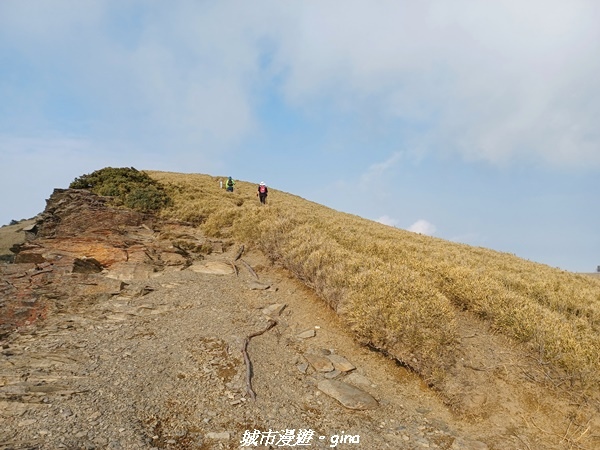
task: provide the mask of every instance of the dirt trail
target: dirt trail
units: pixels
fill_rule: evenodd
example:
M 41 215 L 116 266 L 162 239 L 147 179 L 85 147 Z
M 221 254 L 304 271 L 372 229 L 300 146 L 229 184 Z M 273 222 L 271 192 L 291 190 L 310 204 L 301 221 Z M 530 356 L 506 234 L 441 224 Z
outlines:
M 251 448 L 251 432 L 260 431 L 264 448 L 283 446 L 292 432 L 297 443 L 302 435 L 307 448 L 332 448 L 340 435 L 339 448 L 487 448 L 472 430 L 463 428 L 417 378 L 389 360 L 356 344 L 340 324 L 339 319 L 306 289 L 282 270 L 272 267 L 258 254 L 243 256 L 269 288 L 264 290 L 242 264 L 238 275 L 194 272 L 199 263 L 183 271 L 166 272 L 149 280 L 131 283 L 149 294 L 132 298 L 117 296 L 91 305 L 82 305 L 66 314 L 52 316 L 41 326 L 20 329 L 5 341 L 0 361 L 1 397 L 0 449 L 105 448 L 116 449 L 157 448 L 174 449 Z M 308 353 L 341 355 L 357 368 L 339 376 L 372 395 L 379 402 L 376 410 L 349 410 L 316 387 L 328 374 L 315 371 L 303 355 Z M 251 382 L 256 394 L 256 402 L 247 396 L 246 369 L 241 349 L 245 337 L 266 327 L 268 319 L 262 310 L 272 304 L 286 304 L 281 314 L 272 314 L 278 325 L 251 340 L 247 350 L 255 371 Z M 228 260 L 234 255 L 213 255 L 202 262 Z M 302 339 L 297 334 L 312 329 L 316 336 Z
M 338 317 L 307 288 L 258 252 L 246 253 L 233 265 L 239 245 L 229 246 L 225 253 L 214 252 L 181 271 L 175 265 L 146 279 L 133 281 L 117 295 L 100 296 L 96 302 L 65 305 L 39 324 L 22 327 L 4 339 L 0 355 L 0 449 L 227 449 L 284 447 L 362 449 L 511 449 L 576 448 L 574 441 L 583 431 L 574 419 L 563 438 L 546 429 L 555 401 L 543 406 L 540 392 L 523 382 L 516 353 L 509 343 L 469 317 L 463 316 L 462 338 L 472 340 L 472 353 L 464 357 L 461 367 L 471 375 L 456 378 L 470 383 L 445 386 L 455 397 L 453 403 L 485 413 L 470 418 L 451 410 L 417 377 L 381 354 L 358 344 Z M 257 400 L 249 396 L 246 364 L 241 350 L 246 337 L 265 329 L 272 318 L 278 324 L 250 340 L 246 350 L 253 366 L 252 386 Z M 150 246 L 156 236 L 147 228 L 136 228 Z M 521 405 L 528 395 L 532 401 L 528 410 Z M 489 386 L 500 386 L 497 392 L 489 392 Z

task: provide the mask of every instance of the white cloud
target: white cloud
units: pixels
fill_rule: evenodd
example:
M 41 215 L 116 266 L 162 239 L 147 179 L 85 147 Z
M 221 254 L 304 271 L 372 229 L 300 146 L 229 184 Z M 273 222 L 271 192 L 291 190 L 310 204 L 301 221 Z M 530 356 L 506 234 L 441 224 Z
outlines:
M 425 235 L 432 236 L 436 231 L 436 226 L 432 224 L 426 220 L 420 219 L 411 225 L 408 229 L 409 231 Z
M 375 5 L 357 1 L 345 2 L 342 10 L 337 2 L 305 3 L 294 15 L 297 20 L 282 34 L 278 62 L 285 70 L 284 92 L 291 101 L 308 107 L 324 96 L 342 109 L 377 111 L 382 120 L 395 119 L 420 124 L 418 128 L 407 133 L 418 145 L 460 154 L 468 159 L 479 159 L 499 164 L 521 161 L 555 165 L 600 166 L 600 134 L 596 125 L 600 112 L 600 61 L 596 56 L 600 51 L 600 4 L 593 1 L 532 0 L 525 3 L 514 0 L 487 2 L 429 0 L 421 2 L 379 2 Z
M 382 224 L 390 226 L 395 227 L 397 226 L 399 222 L 398 220 L 388 216 L 389 215 L 384 215 L 375 220 Z
M 266 90 L 282 95 L 291 106 L 312 112 L 331 107 L 336 113 L 355 115 L 383 125 L 383 134 L 398 132 L 411 149 L 447 152 L 500 165 L 520 161 L 543 164 L 600 167 L 598 119 L 600 115 L 600 26 L 600 3 L 592 0 L 500 0 L 489 2 L 431 0 L 366 2 L 362 1 L 279 2 L 274 0 L 205 2 L 181 1 L 167 3 L 136 1 L 125 6 L 101 1 L 58 0 L 51 2 L 0 2 L 0 53 L 4 47 L 27 63 L 30 73 L 45 73 L 45 84 L 64 83 L 90 113 L 94 131 L 120 138 L 148 134 L 148 146 L 184 149 L 213 155 L 239 144 L 268 124 L 261 124 L 257 111 Z M 40 105 L 38 110 L 11 108 L 10 116 L 22 115 L 22 120 L 44 114 L 45 86 L 31 90 L 26 86 L 18 92 L 21 104 Z M 365 142 L 371 141 L 372 124 L 359 121 Z M 14 95 L 14 85 L 0 83 L 0 96 Z M 368 181 L 386 168 L 374 165 L 363 177 Z
M 372 189 L 374 184 L 381 183 L 385 173 L 395 166 L 402 156 L 402 152 L 394 152 L 389 158 L 382 162 L 372 164 L 360 177 L 360 187 L 368 189 Z

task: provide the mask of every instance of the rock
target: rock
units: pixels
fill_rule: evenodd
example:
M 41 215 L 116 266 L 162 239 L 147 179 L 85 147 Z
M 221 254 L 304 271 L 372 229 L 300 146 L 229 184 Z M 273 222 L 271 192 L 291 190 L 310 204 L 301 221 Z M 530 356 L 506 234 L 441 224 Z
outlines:
M 74 273 L 84 273 L 89 274 L 102 272 L 103 268 L 99 261 L 93 258 L 75 258 L 73 262 L 73 266 L 72 271 Z
M 341 372 L 348 372 L 357 368 L 352 364 L 345 358 L 339 355 L 331 354 L 327 356 L 332 363 L 335 369 L 339 370 Z
M 14 258 L 14 264 L 33 263 L 42 263 L 46 261 L 46 260 L 40 253 L 19 252 Z
M 363 375 L 356 372 L 352 372 L 345 377 L 345 380 L 355 385 L 367 387 L 371 387 L 374 385 L 373 384 L 368 378 Z
M 106 275 L 107 277 L 122 281 L 145 280 L 151 278 L 154 273 L 154 267 L 148 264 L 136 262 L 118 262 L 120 263 L 113 264 Z
M 146 216 L 131 210 L 114 208 L 110 207 L 107 203 L 108 198 L 96 195 L 87 190 L 81 189 L 55 189 L 47 201 L 46 207 L 38 222 L 38 237 L 49 238 L 60 237 L 77 237 L 81 235 L 99 230 L 111 230 L 126 226 L 137 226 L 146 221 Z
M 35 234 L 37 230 L 37 223 L 32 223 L 34 224 L 31 224 L 22 228 L 22 231 L 27 232 L 31 232 Z
M 331 361 L 326 357 L 318 355 L 308 353 L 303 355 L 310 364 L 316 371 L 321 372 L 330 372 L 334 370 L 334 367 Z
M 160 258 L 163 263 L 168 266 L 175 266 L 184 265 L 188 264 L 188 258 L 178 253 L 174 252 L 161 252 Z
M 132 296 L 139 297 L 144 296 L 154 291 L 154 288 L 146 285 L 147 286 L 143 286 L 132 289 L 129 291 Z
M 72 292 L 73 294 L 77 293 L 78 295 L 93 296 L 100 294 L 114 295 L 119 294 L 126 284 L 120 280 L 106 277 L 99 275 L 85 277 L 83 281 L 72 288 Z
M 231 264 L 223 262 L 215 261 L 209 261 L 205 263 L 198 263 L 192 264 L 188 269 L 198 273 L 226 275 L 233 274 L 234 270 Z
M 223 252 L 223 243 L 220 241 L 211 241 L 210 244 L 212 253 L 217 253 L 222 254 Z
M 369 394 L 358 388 L 341 381 L 333 380 L 322 380 L 317 386 L 319 390 L 337 400 L 346 408 L 356 410 L 363 410 L 376 409 L 378 406 L 378 402 Z
M 57 238 L 50 240 L 33 241 L 45 245 L 51 246 L 52 250 L 51 254 L 56 254 L 68 256 L 72 258 L 92 258 L 99 262 L 103 267 L 109 267 L 116 263 L 128 260 L 128 255 L 126 251 L 118 246 L 119 242 L 111 242 L 106 238 L 92 234 L 84 234 L 79 237 Z
M 256 281 L 253 280 L 248 283 L 250 290 L 265 290 L 270 288 L 270 284 L 267 284 Z
M 277 303 L 268 306 L 262 309 L 262 313 L 268 316 L 279 316 L 283 310 L 284 310 L 287 305 L 285 304 Z
M 315 337 L 315 331 L 314 329 L 310 329 L 302 332 L 297 335 L 297 337 L 301 339 L 305 339 Z
M 308 363 L 301 363 L 296 365 L 297 369 L 302 373 L 305 374 L 307 373 L 308 366 L 309 367 Z
M 324 374 L 324 377 L 328 379 L 332 379 L 338 377 L 342 372 L 336 369 L 333 370 Z
M 206 434 L 206 438 L 216 440 L 229 440 L 230 438 L 230 433 L 228 432 L 210 432 Z

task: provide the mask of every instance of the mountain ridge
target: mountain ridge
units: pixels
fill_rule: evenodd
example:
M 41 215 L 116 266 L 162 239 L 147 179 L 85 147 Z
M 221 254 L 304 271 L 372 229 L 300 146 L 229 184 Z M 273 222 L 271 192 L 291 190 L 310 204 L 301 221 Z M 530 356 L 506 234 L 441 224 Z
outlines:
M 452 422 L 453 433 L 443 434 L 443 428 L 436 428 L 439 434 L 447 436 L 437 444 L 440 448 L 482 448 L 485 444 L 490 448 L 561 448 L 570 447 L 593 448 L 597 439 L 598 411 L 595 398 L 564 390 L 562 380 L 555 378 L 558 372 L 547 372 L 547 360 L 534 361 L 527 342 L 519 342 L 510 337 L 499 334 L 493 323 L 487 320 L 476 311 L 466 308 L 454 312 L 456 339 L 463 343 L 453 365 L 446 365 L 443 376 L 431 378 L 426 371 L 421 371 L 422 380 L 435 389 L 435 395 L 444 401 L 445 405 L 439 404 L 431 410 L 445 418 L 446 427 Z M 189 207 L 176 204 L 160 218 L 156 218 L 156 224 L 140 222 L 99 227 L 99 233 L 92 240 L 96 246 L 101 235 L 110 240 L 122 239 L 112 247 L 131 255 L 131 259 L 104 264 L 103 271 L 117 263 L 132 262 L 132 267 L 117 266 L 119 275 L 115 278 L 106 277 L 106 274 L 86 274 L 114 280 L 163 272 L 168 269 L 162 276 L 175 276 L 188 273 L 194 262 L 194 252 L 198 258 L 215 258 L 226 261 L 234 261 L 233 253 L 242 242 L 252 257 L 251 264 L 259 260 L 257 273 L 262 277 L 277 273 L 281 281 L 283 273 L 293 275 L 316 293 L 332 311 L 337 311 L 341 318 L 338 329 L 353 336 L 367 349 L 375 349 L 385 357 L 380 364 L 389 357 L 416 372 L 420 370 L 419 355 L 412 356 L 416 361 L 398 355 L 357 332 L 353 323 L 343 318 L 348 312 L 338 307 L 348 293 L 342 290 L 343 286 L 329 286 L 323 282 L 327 279 L 321 272 L 327 264 L 340 264 L 333 252 L 324 255 L 304 254 L 304 262 L 311 264 L 311 272 L 307 272 L 294 258 L 286 257 L 281 244 L 270 240 L 260 242 L 256 237 L 262 220 L 272 220 L 290 235 L 294 232 L 290 225 L 312 231 L 317 244 L 324 244 L 327 251 L 332 247 L 318 235 L 319 227 L 326 231 L 332 225 L 325 223 L 311 228 L 311 224 L 296 217 L 286 217 L 289 208 L 299 210 L 303 208 L 275 189 L 270 189 L 269 206 L 261 207 L 253 196 L 253 184 L 238 182 L 233 196 L 218 189 L 218 177 L 195 176 L 192 181 L 202 192 L 187 191 L 182 180 L 167 183 L 156 172 L 147 172 L 166 185 L 167 189 L 176 190 L 196 201 L 200 199 L 206 203 L 196 203 L 197 210 L 192 214 Z M 90 301 L 91 305 L 102 304 L 106 307 L 117 297 L 127 298 L 129 307 L 141 298 L 159 294 L 149 291 L 143 296 L 144 286 L 116 290 L 111 283 L 113 291 L 102 293 Z M 359 224 L 352 222 L 334 225 L 337 244 L 351 240 L 363 219 L 357 219 Z M 394 438 L 388 436 L 387 446 L 400 436 L 404 448 L 419 448 L 411 439 L 423 438 L 424 434 L 408 433 L 409 440 L 405 443 L 403 435 L 393 432 Z M 204 436 L 203 445 L 214 445 L 204 448 L 226 448 L 232 444 L 206 439 L 206 426 L 199 435 Z M 166 437 L 157 448 L 203 448 L 199 446 L 185 447 L 181 438 L 169 444 Z M 372 436 L 371 446 L 363 439 L 361 448 L 381 448 L 374 444 L 377 427 L 364 432 Z M 373 241 L 361 243 L 368 248 L 373 247 L 378 254 L 384 254 L 387 248 Z M 299 246 L 294 249 L 301 257 L 303 250 L 318 251 L 320 246 L 312 247 L 309 238 L 303 247 Z M 149 256 L 154 256 L 152 264 L 158 263 L 161 270 L 149 272 L 145 265 Z M 75 256 L 70 261 L 71 267 L 76 258 L 80 260 L 97 259 L 88 250 L 88 254 Z M 320 373 L 308 363 L 314 385 L 318 385 Z M 81 205 L 69 208 L 77 213 L 73 218 L 81 219 L 85 214 Z M 38 272 L 48 269 L 39 265 L 45 262 L 30 262 L 31 270 Z M 299 364 L 304 364 L 306 351 L 298 351 Z M 180 225 L 178 214 L 187 214 L 186 225 Z M 142 248 L 152 239 L 157 239 L 159 245 Z M 346 235 L 342 225 L 357 227 Z M 168 227 L 187 227 L 184 231 L 168 231 Z M 10 336 L 27 335 L 26 327 Z M 383 261 L 378 261 L 368 270 L 378 270 Z M 37 253 L 33 248 L 23 250 L 23 255 Z M 310 203 L 306 210 L 313 212 L 318 205 Z M 48 271 L 33 276 L 33 278 L 47 277 Z M 299 309 L 306 299 L 302 297 L 295 307 Z M 329 315 L 331 321 L 325 322 L 326 326 L 339 319 Z M 302 313 L 310 318 L 312 306 Z M 227 367 L 231 366 L 226 358 L 219 362 Z M 381 342 L 390 342 L 389 337 L 380 336 Z M 276 238 L 285 239 L 280 228 Z M 320 266 L 314 266 L 315 257 L 320 258 Z M 374 324 L 380 328 L 386 324 L 380 321 Z M 286 337 L 295 342 L 296 334 Z M 334 277 L 334 281 L 345 282 L 347 278 L 338 279 Z M 148 242 L 137 242 L 132 236 L 144 240 Z M 404 270 L 404 276 L 410 276 L 412 272 Z M 388 398 L 394 395 L 386 387 Z M 149 286 L 158 291 L 165 287 Z M 221 413 L 233 420 L 224 409 Z M 50 241 L 59 242 L 55 235 Z M 467 434 L 461 433 L 460 429 L 468 430 Z M 239 266 L 240 275 L 245 267 Z M 20 264 L 4 266 L 14 268 Z M 32 273 L 18 279 L 31 277 Z M 381 401 L 381 394 L 374 396 Z M 573 398 L 580 400 L 573 405 Z M 38 249 L 45 245 L 40 241 Z M 288 365 L 280 370 L 286 372 Z M 249 213 L 254 220 L 248 220 Z M 143 279 L 130 284 L 141 283 Z M 96 288 L 103 283 L 96 282 Z M 312 402 L 310 408 L 317 408 Z M 312 420 L 312 426 L 319 422 Z M 301 392 L 308 388 L 303 385 Z M 99 217 L 107 217 L 104 212 Z M 10 382 L 3 387 L 11 387 Z M 266 332 L 265 339 L 271 336 Z M 429 439 L 428 444 L 436 441 Z M 245 209 L 241 215 L 239 209 Z M 321 333 L 316 329 L 317 336 Z

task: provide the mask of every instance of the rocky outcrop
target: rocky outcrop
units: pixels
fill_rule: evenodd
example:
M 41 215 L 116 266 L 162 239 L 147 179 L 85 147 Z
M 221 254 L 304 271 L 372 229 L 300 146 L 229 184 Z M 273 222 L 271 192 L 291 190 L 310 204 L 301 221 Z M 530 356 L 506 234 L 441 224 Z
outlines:
M 109 198 L 96 195 L 86 190 L 70 189 L 55 189 L 36 223 L 28 227 L 26 241 L 11 248 L 15 255 L 13 264 L 0 264 L 0 337 L 19 326 L 35 322 L 53 310 L 64 308 L 71 302 L 92 302 L 100 298 L 117 294 L 126 287 L 128 281 L 148 279 L 167 270 L 179 270 L 202 258 L 201 251 L 213 248 L 213 243 L 208 242 L 192 228 L 182 224 L 166 223 L 154 216 L 111 206 Z
M 104 234 L 106 237 L 123 227 L 138 226 L 144 223 L 149 226 L 156 220 L 153 216 L 141 214 L 132 210 L 110 207 L 110 197 L 96 195 L 87 190 L 79 189 L 55 189 L 47 202 L 46 207 L 37 224 L 37 238 L 68 238 L 91 234 Z

